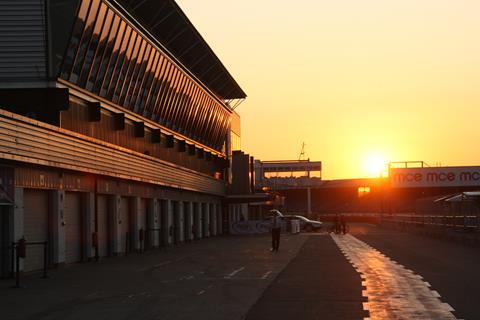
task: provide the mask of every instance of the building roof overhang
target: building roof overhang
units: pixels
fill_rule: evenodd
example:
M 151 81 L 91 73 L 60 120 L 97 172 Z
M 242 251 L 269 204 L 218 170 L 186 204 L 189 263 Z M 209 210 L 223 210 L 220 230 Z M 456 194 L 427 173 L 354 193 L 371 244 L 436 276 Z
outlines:
M 246 94 L 241 88 L 236 81 L 180 8 L 173 0 L 115 0 L 170 51 L 170 53 L 211 90 L 221 98 L 225 100 L 242 99 L 246 98 Z

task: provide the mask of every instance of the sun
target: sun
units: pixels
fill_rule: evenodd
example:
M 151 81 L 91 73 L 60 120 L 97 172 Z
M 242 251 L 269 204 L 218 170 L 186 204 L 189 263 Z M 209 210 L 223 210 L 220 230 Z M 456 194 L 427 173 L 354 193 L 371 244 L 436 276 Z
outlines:
M 365 166 L 369 177 L 381 177 L 386 175 L 387 169 L 387 162 L 383 156 L 382 155 L 374 154 L 376 155 L 371 155 L 366 159 Z

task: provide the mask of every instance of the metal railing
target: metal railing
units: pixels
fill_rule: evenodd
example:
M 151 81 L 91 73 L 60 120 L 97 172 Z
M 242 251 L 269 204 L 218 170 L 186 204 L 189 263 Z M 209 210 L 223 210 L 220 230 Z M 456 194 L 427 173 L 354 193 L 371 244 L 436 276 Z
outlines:
M 48 278 L 47 274 L 48 260 L 48 241 L 38 242 L 29 242 L 23 241 L 23 243 L 19 242 L 12 242 L 11 251 L 12 249 L 11 256 L 11 267 L 12 277 L 15 277 L 16 284 L 15 285 L 16 288 L 21 288 L 20 281 L 20 273 L 21 275 L 20 266 L 20 258 L 26 258 L 26 246 L 43 245 L 43 271 L 42 278 Z
M 460 229 L 466 231 L 480 231 L 480 216 L 474 215 L 406 215 L 381 215 L 381 222 L 386 223 L 393 223 L 402 226 L 422 226 L 439 227 L 456 229 Z

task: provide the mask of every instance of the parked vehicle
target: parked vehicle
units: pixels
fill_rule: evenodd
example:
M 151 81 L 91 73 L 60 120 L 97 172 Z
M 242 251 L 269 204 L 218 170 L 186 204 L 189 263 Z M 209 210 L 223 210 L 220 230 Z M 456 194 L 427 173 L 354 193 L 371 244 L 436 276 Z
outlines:
M 313 220 L 311 220 L 303 216 L 299 215 L 284 215 L 283 219 L 287 221 L 292 220 L 299 220 L 300 224 L 300 229 L 303 231 L 309 232 L 316 231 L 320 231 L 322 227 L 323 223 L 319 221 Z

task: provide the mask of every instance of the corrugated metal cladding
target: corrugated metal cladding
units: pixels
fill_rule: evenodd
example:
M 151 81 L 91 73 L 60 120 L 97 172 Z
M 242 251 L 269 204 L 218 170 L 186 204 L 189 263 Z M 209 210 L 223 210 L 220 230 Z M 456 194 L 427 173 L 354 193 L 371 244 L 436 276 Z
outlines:
M 45 79 L 47 75 L 45 7 L 44 0 L 0 0 L 0 81 L 31 80 Z
M 195 79 L 188 74 L 179 64 L 162 51 L 155 41 L 146 36 L 129 21 L 119 14 L 107 2 L 98 0 L 82 0 L 61 70 L 60 77 L 65 80 L 184 135 L 202 143 L 218 151 L 222 150 L 229 125 L 231 111 L 227 106 Z
M 81 172 L 99 174 L 129 180 L 133 180 L 175 188 L 220 195 L 225 195 L 225 186 L 224 182 L 209 176 L 137 153 L 132 152 L 94 139 L 82 139 L 74 134 L 21 116 L 11 114 L 0 110 L 0 158 L 34 164 Z M 40 187 L 44 188 L 45 180 L 40 177 Z

